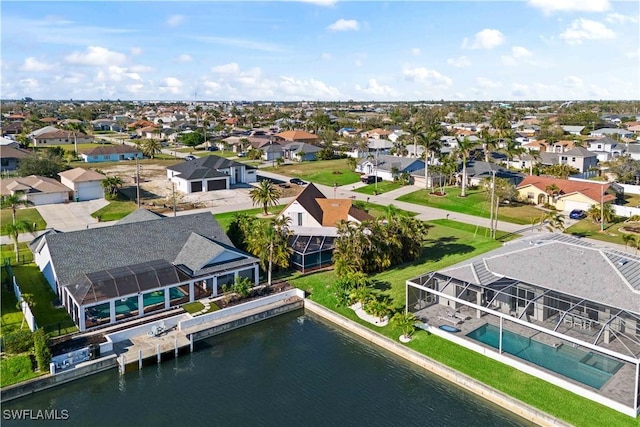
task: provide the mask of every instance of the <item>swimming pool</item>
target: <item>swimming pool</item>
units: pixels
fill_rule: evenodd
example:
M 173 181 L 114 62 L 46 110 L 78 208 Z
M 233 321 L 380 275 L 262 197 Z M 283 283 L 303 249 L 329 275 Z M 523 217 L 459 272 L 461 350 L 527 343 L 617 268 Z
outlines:
M 551 346 L 503 329 L 502 351 L 507 353 L 599 390 L 624 364 L 611 358 L 591 352 L 587 352 L 564 344 L 557 347 Z M 468 337 L 497 349 L 499 348 L 499 327 L 492 325 L 486 324 L 467 334 Z

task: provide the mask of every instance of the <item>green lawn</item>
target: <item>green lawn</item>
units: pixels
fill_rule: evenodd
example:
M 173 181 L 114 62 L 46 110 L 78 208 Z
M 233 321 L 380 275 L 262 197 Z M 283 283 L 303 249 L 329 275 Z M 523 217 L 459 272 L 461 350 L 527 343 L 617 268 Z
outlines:
M 513 397 L 576 426 L 614 425 L 619 426 L 638 426 L 640 421 L 598 404 L 446 340 L 419 330 L 407 346 L 437 361 L 455 369 Z M 498 247 L 502 243 L 483 237 L 486 232 L 471 225 L 445 220 L 428 222 L 434 226 L 429 231 L 429 245 L 425 249 L 423 258 L 413 263 L 397 267 L 373 277 L 378 293 L 390 296 L 394 307 L 399 310 L 404 308 L 406 280 L 432 270 L 438 270 Z M 396 342 L 401 332 L 393 322 L 383 328 L 375 327 L 357 317 L 353 311 L 346 307 L 338 307 L 331 286 L 336 279 L 332 270 L 289 279 L 291 284 L 310 293 L 311 299 L 363 326 L 370 328 Z
M 16 213 L 16 220 L 24 220 L 31 224 L 36 223 L 36 230 L 44 230 L 46 227 L 46 223 L 42 217 L 39 213 L 36 208 L 30 207 L 32 208 L 19 208 Z M 4 225 L 1 229 L 1 235 L 7 235 L 7 232 L 5 230 L 4 224 L 12 223 L 12 209 L 2 209 L 0 212 L 0 224 Z
M 23 316 L 20 310 L 16 309 L 17 301 L 13 293 L 2 286 L 0 296 L 1 298 L 0 337 L 20 328 L 22 323 Z M 2 274 L 3 284 L 7 272 L 2 267 Z
M 354 201 L 353 204 L 356 207 L 365 211 L 375 218 L 386 214 L 387 206 L 363 201 Z M 412 217 L 418 214 L 415 212 L 408 211 L 398 208 L 398 213 L 402 215 L 406 215 Z
M 19 256 L 19 261 L 16 261 L 15 257 L 14 246 L 13 244 L 0 245 L 0 257 L 3 263 L 8 258 L 11 265 L 29 263 L 33 261 L 33 254 L 29 248 L 27 242 L 20 242 L 18 245 Z
M 446 187 L 447 196 L 441 197 L 428 194 L 427 190 L 419 190 L 409 194 L 401 196 L 397 200 L 403 201 L 466 214 L 486 218 L 490 218 L 490 199 L 485 190 L 467 190 L 467 197 L 460 197 L 461 189 L 457 187 Z M 523 225 L 530 225 L 533 219 L 539 219 L 543 212 L 531 205 L 513 203 L 509 205 L 501 205 L 498 214 L 498 220 Z
M 382 194 L 402 187 L 403 186 L 400 182 L 382 181 L 375 184 L 370 184 L 363 187 L 358 188 L 352 191 L 364 194 L 373 195 L 375 191 L 378 194 Z
M 360 174 L 353 172 L 347 163 L 347 159 L 338 159 L 336 160 L 329 160 L 302 162 L 294 164 L 283 165 L 276 168 L 272 167 L 264 168 L 264 170 L 303 179 L 303 180 L 324 185 L 332 186 L 336 183 L 340 186 L 358 182 L 360 178 Z
M 230 212 L 215 214 L 214 216 L 217 221 L 225 232 L 227 232 L 229 226 L 233 220 L 236 214 L 257 215 L 263 212 L 262 208 L 255 208 L 246 210 L 234 212 Z M 268 209 L 269 213 L 274 214 L 280 213 L 287 205 L 279 205 L 277 206 L 273 206 Z
M 110 143 L 106 142 L 104 143 L 81 143 L 77 144 L 77 148 L 79 153 L 81 153 L 86 150 L 92 149 L 102 145 L 113 145 Z M 48 144 L 45 146 L 38 146 L 37 149 L 46 148 L 56 147 L 60 147 L 66 151 L 75 152 L 75 145 L 73 141 L 69 144 Z
M 64 308 L 55 308 L 53 304 L 57 297 L 44 278 L 36 265 L 32 263 L 26 265 L 14 266 L 13 271 L 16 277 L 21 290 L 24 293 L 32 294 L 35 304 L 32 308 L 38 326 L 43 328 L 53 336 L 63 335 L 69 333 L 77 331 L 77 328 L 69 315 Z
M 104 222 L 117 220 L 121 219 L 137 209 L 137 203 L 130 201 L 111 201 L 109 204 L 91 214 L 92 217 L 97 218 L 100 216 L 100 221 Z
M 564 231 L 565 233 L 580 237 L 586 237 L 611 243 L 624 245 L 625 244 L 622 238 L 624 234 L 617 230 L 624 225 L 624 218 L 616 217 L 614 222 L 605 224 L 605 229 L 603 234 L 601 231 L 601 224 L 593 222 L 590 218 L 586 218 L 578 222 Z
M 20 382 L 46 374 L 47 372 L 34 372 L 30 356 L 27 354 L 20 355 L 4 358 L 0 362 L 0 387 L 3 387 Z

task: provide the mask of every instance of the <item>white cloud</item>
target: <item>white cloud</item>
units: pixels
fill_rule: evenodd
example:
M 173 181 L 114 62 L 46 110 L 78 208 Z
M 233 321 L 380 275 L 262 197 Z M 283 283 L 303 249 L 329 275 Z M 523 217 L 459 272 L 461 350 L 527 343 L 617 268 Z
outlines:
M 639 19 L 639 17 L 638 16 L 634 16 L 624 15 L 617 13 L 610 13 L 612 14 L 608 14 L 605 20 L 610 23 L 615 24 L 638 23 Z
M 328 60 L 332 58 L 331 54 L 324 52 L 326 53 L 322 53 L 321 58 L 324 60 Z
M 442 87 L 446 88 L 451 86 L 453 83 L 452 79 L 434 70 L 430 70 L 423 67 L 409 68 L 405 67 L 403 71 L 403 75 L 406 80 L 422 83 L 429 86 Z
M 522 63 L 527 59 L 533 56 L 532 52 L 525 48 L 520 46 L 514 46 L 511 50 L 511 55 L 501 56 L 502 64 L 509 66 L 515 66 Z
M 531 90 L 529 86 L 517 83 L 512 84 L 512 89 L 511 96 L 518 98 L 521 98 L 530 99 L 532 95 L 531 94 Z
M 280 46 L 271 43 L 235 38 L 211 36 L 189 36 L 187 38 L 205 43 L 215 44 L 240 48 L 246 49 L 257 50 L 268 52 L 282 52 L 283 50 Z
M 61 76 L 55 76 L 54 79 L 57 82 L 61 82 L 65 84 L 76 85 L 80 84 L 87 79 L 84 74 L 73 72 L 69 73 Z
M 609 89 L 598 86 L 591 84 L 589 87 L 588 93 L 591 98 L 596 99 L 606 99 L 611 98 L 612 94 L 612 93 Z
M 499 30 L 493 29 L 485 29 L 475 34 L 473 41 L 469 41 L 468 38 L 464 38 L 462 46 L 463 48 L 476 49 L 491 49 L 500 45 L 504 42 L 504 36 Z
M 178 79 L 174 77 L 168 77 L 163 79 L 161 84 L 157 85 L 161 92 L 166 92 L 175 95 L 179 94 L 183 85 L 183 83 Z
M 328 30 L 335 31 L 355 31 L 359 30 L 359 24 L 357 20 L 350 20 L 340 19 L 327 27 Z
M 373 96 L 377 98 L 388 98 L 397 95 L 397 91 L 391 87 L 387 85 L 382 85 L 378 83 L 376 79 L 370 78 L 366 87 L 361 87 L 358 83 L 356 86 L 356 90 L 365 94 Z
M 456 58 L 451 58 L 447 59 L 447 63 L 455 67 L 462 68 L 471 66 L 471 61 L 465 56 L 460 56 Z
M 109 81 L 116 82 L 120 82 L 124 80 L 129 79 L 137 81 L 142 81 L 142 79 L 138 73 L 131 72 L 126 68 L 119 67 L 115 65 L 113 65 L 103 69 L 99 70 L 96 76 L 96 81 L 100 82 Z
M 69 63 L 78 65 L 101 66 L 123 63 L 126 59 L 126 56 L 121 53 L 109 50 L 103 47 L 95 46 L 89 46 L 85 52 L 74 52 L 64 58 Z
M 139 95 L 145 92 L 144 88 L 145 88 L 143 84 L 137 83 L 139 84 L 131 84 L 126 86 L 127 91 L 131 94 L 134 95 Z
M 417 56 L 419 56 L 421 53 L 421 49 L 419 48 L 412 48 L 411 51 L 412 55 Z
M 583 18 L 580 18 L 573 21 L 570 27 L 565 30 L 559 37 L 565 40 L 568 44 L 573 45 L 581 44 L 583 40 L 597 40 L 612 39 L 616 37 L 615 33 L 603 24 L 599 22 Z
M 477 85 L 482 88 L 497 88 L 502 86 L 502 83 L 493 81 L 488 78 L 483 77 L 480 77 L 476 78 Z
M 183 63 L 192 61 L 192 59 L 191 55 L 184 53 L 175 58 L 177 62 L 181 62 Z
M 19 82 L 20 86 L 21 86 L 26 90 L 35 90 L 39 88 L 40 86 L 38 80 L 32 78 L 28 78 L 26 79 L 21 79 Z
M 185 20 L 185 16 L 181 15 L 171 15 L 167 20 L 167 24 L 172 27 L 174 27 L 178 26 L 184 22 Z
M 576 76 L 567 76 L 564 80 L 565 86 L 572 88 L 582 87 L 583 83 L 582 79 Z
M 339 99 L 341 95 L 338 89 L 323 82 L 315 79 L 304 80 L 296 79 L 292 77 L 285 76 L 281 76 L 277 85 L 279 91 L 283 91 L 286 95 L 291 96 L 298 97 L 302 96 L 303 99 Z
M 27 57 L 24 62 L 20 69 L 21 71 L 30 72 L 39 72 L 48 71 L 54 68 L 54 65 L 39 61 L 39 60 L 33 57 Z
M 130 71 L 133 72 L 140 73 L 151 72 L 154 70 L 153 67 L 148 66 L 144 65 L 135 65 L 130 67 Z
M 236 63 L 229 63 L 224 65 L 216 66 L 211 68 L 211 72 L 215 73 L 226 74 L 234 74 L 238 72 L 239 70 L 239 65 Z
M 545 14 L 549 14 L 555 12 L 566 12 L 570 11 L 587 12 L 603 12 L 610 9 L 610 4 L 608 0 L 529 0 L 529 5 L 536 8 L 542 9 Z
M 133 47 L 130 49 L 130 53 L 133 55 L 139 55 L 143 53 L 143 49 L 139 47 Z

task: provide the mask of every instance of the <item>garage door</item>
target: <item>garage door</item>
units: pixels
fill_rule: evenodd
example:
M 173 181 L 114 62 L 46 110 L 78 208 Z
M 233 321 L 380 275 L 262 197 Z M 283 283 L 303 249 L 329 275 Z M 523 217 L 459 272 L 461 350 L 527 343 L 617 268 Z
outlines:
M 565 201 L 564 205 L 565 211 L 570 212 L 573 210 L 577 209 L 587 211 L 589 210 L 591 206 L 589 203 L 573 201 Z
M 226 179 L 223 179 L 219 180 L 211 180 L 207 181 L 207 191 L 211 191 L 218 190 L 226 189 Z
M 200 181 L 196 181 L 198 182 L 191 182 L 191 193 L 197 192 L 201 192 L 202 190 L 202 182 Z
M 28 195 L 28 199 L 36 206 L 40 205 L 55 204 L 62 203 L 69 198 L 68 193 L 47 193 L 33 194 L 33 193 Z

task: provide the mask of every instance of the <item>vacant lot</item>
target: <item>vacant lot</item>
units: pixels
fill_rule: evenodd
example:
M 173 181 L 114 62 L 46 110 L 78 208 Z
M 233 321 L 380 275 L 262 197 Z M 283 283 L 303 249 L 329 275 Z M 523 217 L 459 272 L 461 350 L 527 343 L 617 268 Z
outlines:
M 351 170 L 347 163 L 347 159 L 339 159 L 335 160 L 330 160 L 303 162 L 295 164 L 282 165 L 276 168 L 264 168 L 264 170 L 299 178 L 308 181 L 324 185 L 331 186 L 337 183 L 338 186 L 352 184 L 359 181 L 361 175 Z

